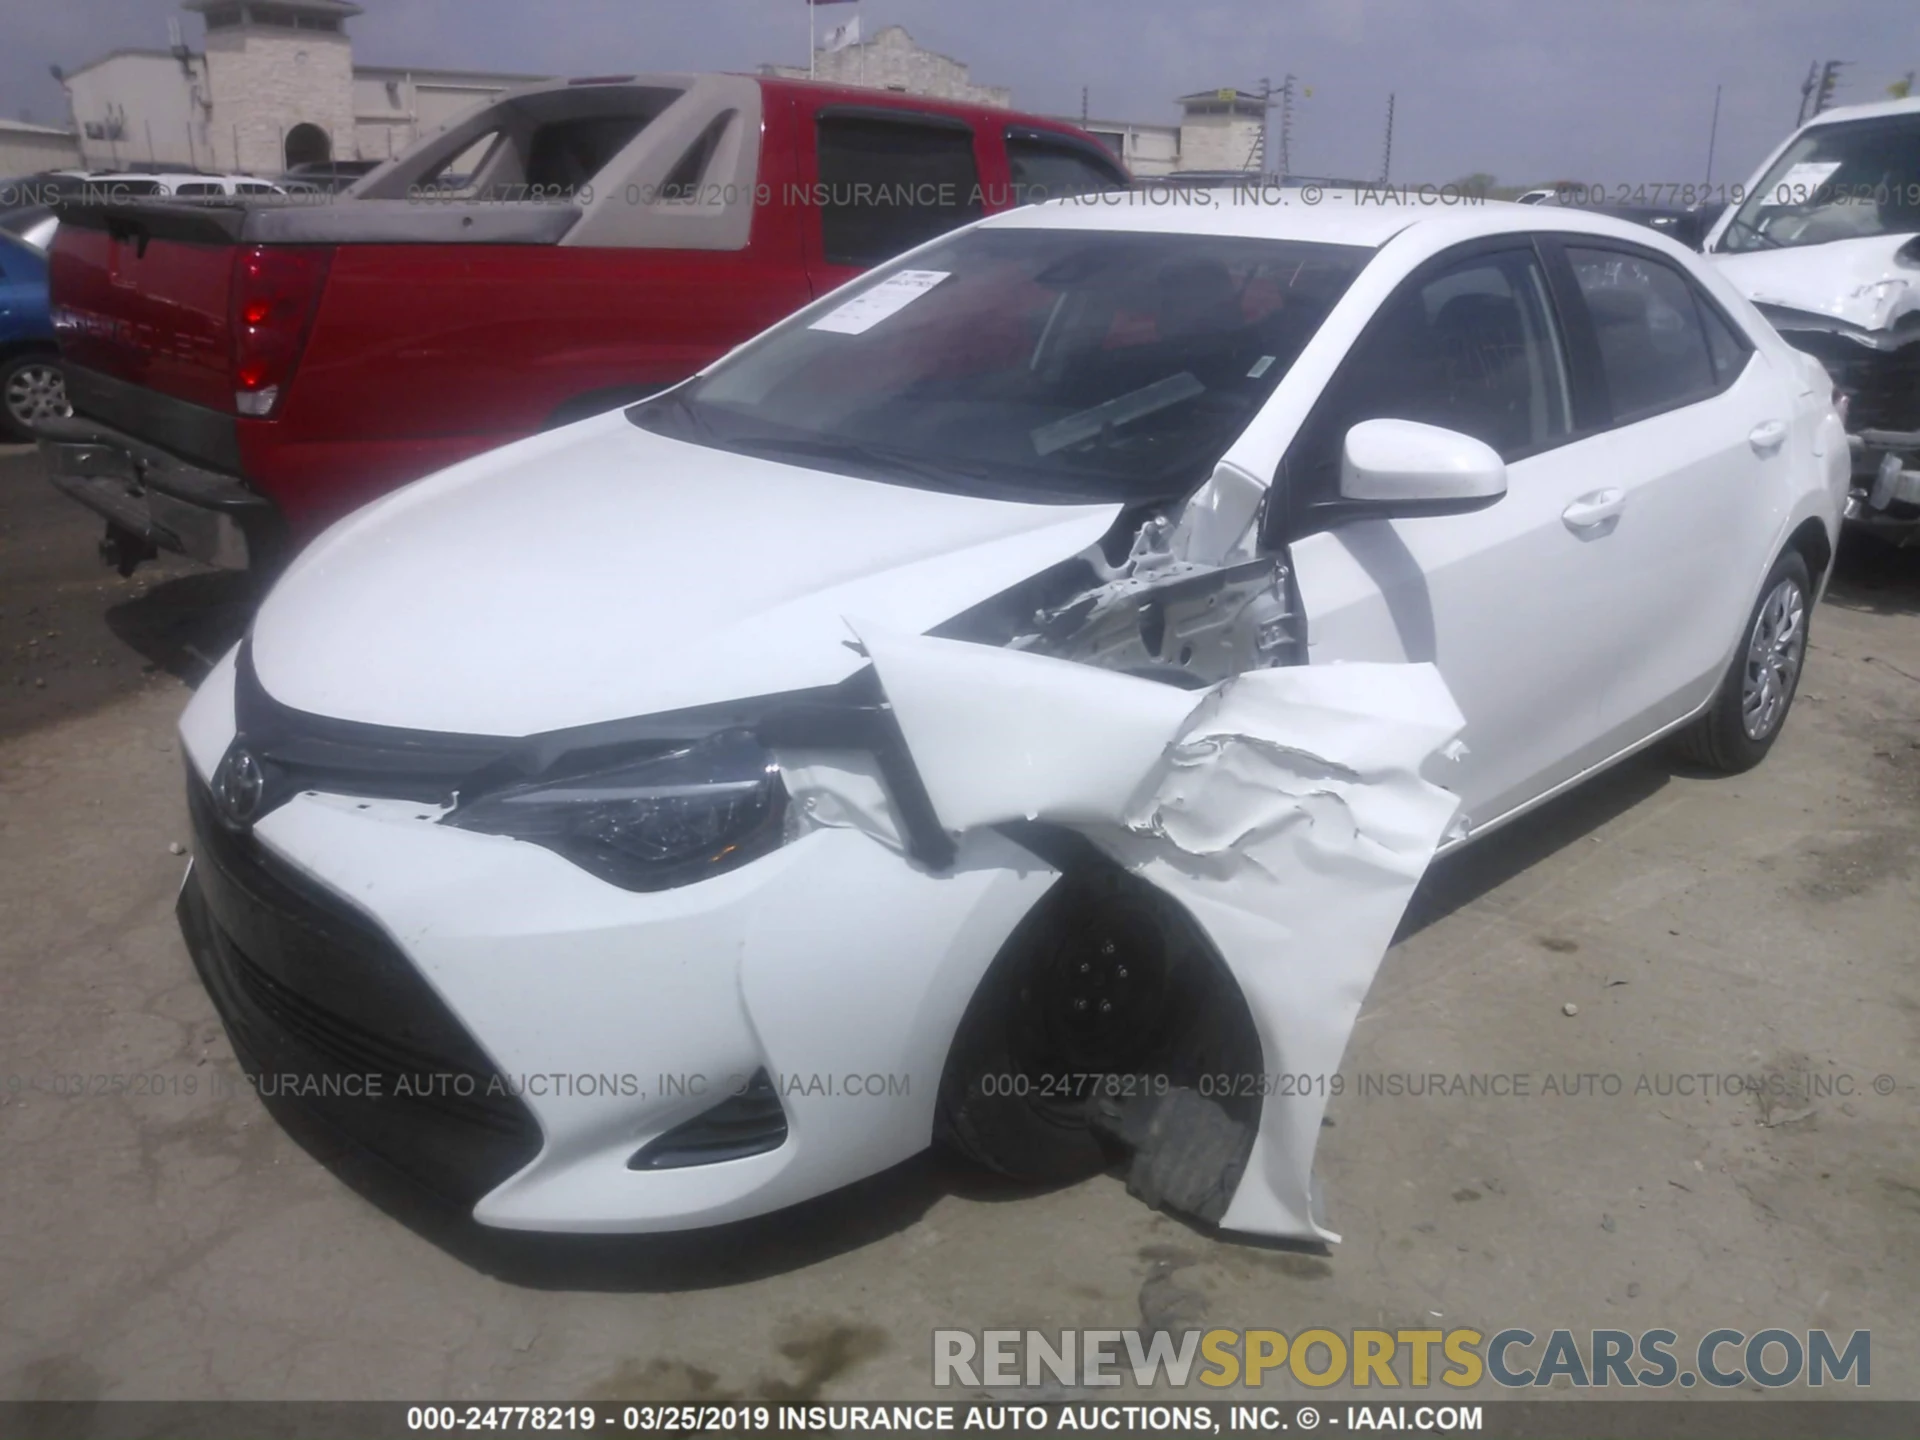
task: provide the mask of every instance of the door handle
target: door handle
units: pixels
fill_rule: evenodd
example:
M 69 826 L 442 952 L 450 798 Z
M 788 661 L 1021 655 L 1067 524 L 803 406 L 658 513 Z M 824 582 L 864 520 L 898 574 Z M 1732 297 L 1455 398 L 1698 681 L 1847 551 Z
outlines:
M 1583 495 L 1567 506 L 1563 513 L 1563 520 L 1571 528 L 1578 530 L 1591 529 L 1619 516 L 1624 509 L 1625 493 L 1622 489 L 1608 488 Z
M 1748 440 L 1755 452 L 1764 455 L 1778 450 L 1785 441 L 1790 431 L 1787 423 L 1780 420 L 1769 420 L 1756 425 L 1749 433 Z

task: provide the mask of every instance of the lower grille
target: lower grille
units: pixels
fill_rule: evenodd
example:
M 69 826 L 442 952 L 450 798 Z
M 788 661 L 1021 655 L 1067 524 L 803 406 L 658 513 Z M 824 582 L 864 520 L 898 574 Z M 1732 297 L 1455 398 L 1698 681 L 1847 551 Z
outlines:
M 223 826 L 204 782 L 189 774 L 189 805 L 195 837 L 195 866 L 177 907 L 183 935 L 244 1067 L 264 1098 L 294 1102 L 346 1137 L 447 1199 L 469 1206 L 535 1158 L 542 1139 L 533 1114 L 493 1068 L 482 1050 L 401 952 L 370 919 L 264 852 L 252 836 Z

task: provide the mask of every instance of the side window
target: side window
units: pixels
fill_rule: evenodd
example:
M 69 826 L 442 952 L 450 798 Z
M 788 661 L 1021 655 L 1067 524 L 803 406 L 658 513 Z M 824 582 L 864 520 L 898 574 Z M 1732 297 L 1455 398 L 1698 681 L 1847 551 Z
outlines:
M 713 157 L 737 112 L 728 110 L 711 121 L 676 163 L 660 186 L 659 197 L 663 203 L 695 203 L 700 199 L 701 186 Z
M 1665 263 L 1629 252 L 1567 246 L 1566 252 L 1593 323 L 1615 422 L 1624 423 L 1707 398 L 1721 388 L 1690 282 Z
M 1731 383 L 1741 373 L 1753 351 L 1752 344 L 1721 312 L 1712 302 L 1696 291 L 1695 298 L 1707 336 L 1709 349 L 1718 383 L 1723 388 Z
M 221 195 L 225 192 L 220 184 L 205 182 L 182 182 L 173 186 L 173 196 L 178 197 L 195 197 Z
M 1014 131 L 1005 137 L 1010 174 L 1016 200 L 1020 203 L 1037 203 L 1069 196 L 1125 189 L 1125 182 L 1118 168 L 1087 151 L 1065 142 L 1054 142 Z
M 277 194 L 275 186 L 267 183 L 241 181 L 236 186 L 237 193 L 245 195 L 252 194 Z
M 877 263 L 984 214 L 971 129 L 826 114 L 818 122 L 818 174 L 824 257 L 831 264 L 866 267 Z
M 1375 316 L 1329 384 L 1288 455 L 1287 472 L 1296 508 L 1336 500 L 1345 433 L 1364 420 L 1383 418 L 1412 420 L 1466 433 L 1490 445 L 1509 462 L 1547 448 L 1572 434 L 1571 396 L 1566 359 L 1541 265 L 1530 247 L 1478 255 L 1408 281 Z

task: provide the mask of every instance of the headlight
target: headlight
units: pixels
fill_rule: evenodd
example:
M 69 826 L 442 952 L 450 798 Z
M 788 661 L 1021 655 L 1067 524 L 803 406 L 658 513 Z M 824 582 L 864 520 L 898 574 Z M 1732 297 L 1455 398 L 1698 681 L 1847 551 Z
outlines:
M 692 882 L 762 855 L 781 843 L 786 793 L 770 754 L 745 730 L 728 730 L 677 749 L 613 767 L 493 793 L 460 804 L 441 823 L 543 845 L 611 884 L 634 891 L 651 891 Z

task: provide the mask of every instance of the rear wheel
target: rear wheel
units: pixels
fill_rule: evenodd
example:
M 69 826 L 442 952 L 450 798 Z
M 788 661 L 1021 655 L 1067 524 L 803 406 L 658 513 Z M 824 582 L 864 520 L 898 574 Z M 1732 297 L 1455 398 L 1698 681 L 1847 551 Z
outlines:
M 56 357 L 38 352 L 12 356 L 0 362 L 0 431 L 12 438 L 24 440 L 32 438 L 34 426 L 46 420 L 67 417 L 72 413 L 66 394 L 63 375 Z
M 1677 736 L 1680 751 L 1697 763 L 1729 774 L 1752 769 L 1766 756 L 1780 732 L 1796 692 L 1805 657 L 1813 590 L 1807 563 L 1797 551 L 1784 551 L 1765 581 L 1740 645 L 1710 709 Z
M 1096 1107 L 1205 1083 L 1200 1077 L 1257 1076 L 1262 1069 L 1260 1041 L 1237 985 L 1187 913 L 1161 893 L 1116 869 L 1066 874 L 1014 933 L 977 990 L 955 1037 L 941 1084 L 937 1123 L 939 1138 L 977 1163 L 1017 1179 L 1045 1182 L 1073 1179 L 1105 1169 L 1112 1158 L 1091 1125 Z M 1258 1117 L 1258 1095 L 1221 1101 L 1250 1131 Z

